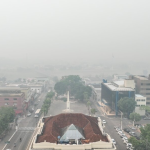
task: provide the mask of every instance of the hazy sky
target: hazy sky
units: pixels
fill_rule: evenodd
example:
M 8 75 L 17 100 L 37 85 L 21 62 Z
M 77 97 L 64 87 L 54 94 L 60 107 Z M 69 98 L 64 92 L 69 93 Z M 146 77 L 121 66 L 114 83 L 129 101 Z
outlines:
M 150 54 L 150 0 L 115 0 L 66 0 L 15 0 L 0 0 L 0 57 L 26 60 L 26 55 L 29 60 L 37 60 L 68 61 L 80 61 L 82 60 L 91 62 L 94 61 L 112 61 L 112 54 L 113 54 L 115 61 L 148 61 Z

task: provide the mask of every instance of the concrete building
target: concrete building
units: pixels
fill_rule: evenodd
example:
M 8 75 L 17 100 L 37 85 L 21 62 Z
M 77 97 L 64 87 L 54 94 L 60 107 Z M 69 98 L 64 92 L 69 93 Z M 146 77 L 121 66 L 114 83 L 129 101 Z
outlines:
M 146 76 L 135 75 L 131 75 L 129 78 L 134 80 L 135 81 L 136 93 L 136 94 L 140 94 L 144 96 L 145 98 L 146 96 L 146 100 L 147 104 L 149 104 L 150 106 L 150 75 L 149 78 L 145 77 Z
M 117 116 L 118 114 L 118 108 L 117 104 L 120 99 L 124 97 L 136 98 L 135 97 L 135 84 L 133 80 L 123 80 L 119 81 L 115 81 L 110 83 L 102 83 L 101 86 L 101 101 L 107 102 L 107 106 L 108 105 L 114 110 L 115 110 Z
M 141 110 L 140 107 L 141 106 L 146 106 L 146 97 L 143 96 L 138 94 L 135 94 L 135 99 L 136 103 L 137 103 L 135 108 L 135 112 L 141 115 L 141 116 L 145 116 L 145 110 Z
M 91 150 L 95 149 L 106 150 L 115 150 L 116 148 L 114 144 L 112 143 L 111 138 L 108 134 L 104 132 L 102 122 L 100 118 L 93 117 L 82 114 L 74 113 L 66 113 L 62 114 L 61 114 L 54 116 L 43 118 L 39 121 L 37 128 L 34 133 L 35 135 L 31 140 L 29 149 L 32 150 L 45 150 L 49 149 L 58 150 Z
M 120 75 L 116 74 L 114 75 L 113 76 L 113 81 L 123 80 L 128 79 L 128 75 Z
M 18 114 L 24 114 L 26 111 L 26 106 L 24 102 L 25 98 L 25 94 L 20 92 L 20 91 L 13 92 L 7 91 L 4 92 L 0 91 L 0 107 L 4 106 L 8 107 L 6 106 L 13 106 L 15 109 L 15 113 Z

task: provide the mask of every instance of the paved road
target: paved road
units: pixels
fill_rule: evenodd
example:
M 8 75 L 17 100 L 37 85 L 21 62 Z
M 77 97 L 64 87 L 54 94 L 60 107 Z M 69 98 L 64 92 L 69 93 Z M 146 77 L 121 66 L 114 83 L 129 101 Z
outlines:
M 29 142 L 34 130 L 37 125 L 37 120 L 38 122 L 37 118 L 34 118 L 34 113 L 31 113 L 33 114 L 29 117 L 27 117 L 23 119 L 20 121 L 18 129 L 16 133 L 11 140 L 9 144 L 7 144 L 6 148 L 4 150 L 11 148 L 9 149 L 13 150 L 26 150 L 26 148 Z M 41 99 L 41 100 L 37 106 L 36 107 L 34 111 L 36 111 L 37 108 L 41 108 L 44 98 L 46 94 L 47 93 L 42 93 L 40 97 L 38 98 Z M 22 142 L 20 142 L 20 138 L 22 138 Z M 14 147 L 14 143 L 16 143 L 16 147 Z

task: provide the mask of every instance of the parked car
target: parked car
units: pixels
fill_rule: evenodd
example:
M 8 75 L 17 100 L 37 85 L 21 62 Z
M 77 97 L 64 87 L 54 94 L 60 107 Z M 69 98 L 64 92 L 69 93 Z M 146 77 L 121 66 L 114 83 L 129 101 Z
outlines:
M 128 144 L 128 140 L 123 139 L 123 143 L 125 143 L 127 145 Z
M 120 128 L 116 128 L 117 133 L 118 132 L 122 130 Z
M 107 122 L 104 120 L 101 122 L 104 124 Z
M 128 133 L 132 136 L 135 136 L 135 132 L 130 132 Z
M 116 141 L 113 139 L 111 139 L 113 144 L 116 145 Z
M 130 127 L 130 129 L 135 130 L 137 128 L 133 127 Z
M 131 132 L 130 129 L 126 128 L 123 130 L 128 133 Z
M 129 139 L 125 136 L 121 139 L 126 140 L 127 140 Z
M 29 113 L 28 112 L 27 117 L 31 116 L 31 113 Z

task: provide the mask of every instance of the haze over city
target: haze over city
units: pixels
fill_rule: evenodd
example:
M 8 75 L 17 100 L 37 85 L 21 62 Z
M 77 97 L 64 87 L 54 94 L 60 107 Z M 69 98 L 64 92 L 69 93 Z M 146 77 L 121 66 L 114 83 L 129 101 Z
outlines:
M 9 0 L 0 2 L 0 16 L 1 20 L 0 29 L 0 41 L 1 59 L 5 59 L 35 62 L 50 62 L 57 63 L 58 61 L 74 63 L 83 62 L 88 62 L 92 63 L 105 61 L 110 62 L 114 59 L 116 63 L 122 62 L 126 63 L 139 62 L 145 62 L 149 58 L 150 50 L 149 52 L 150 45 L 149 41 L 150 37 L 150 20 L 149 16 L 150 12 L 149 8 L 150 2 L 145 0 L 141 5 L 141 1 L 98 1 L 100 0 L 92 1 L 88 0 L 74 1 L 42 1 L 38 0 L 34 1 L 23 1 Z
M 150 1 L 143 1 L 139 0 L 133 1 L 109 0 L 105 1 L 99 0 L 7 0 L 1 0 L 0 3 L 0 109 L 0 150 L 45 150 L 49 149 L 54 150 L 113 150 L 150 150 L 150 63 L 149 59 L 150 53 Z

